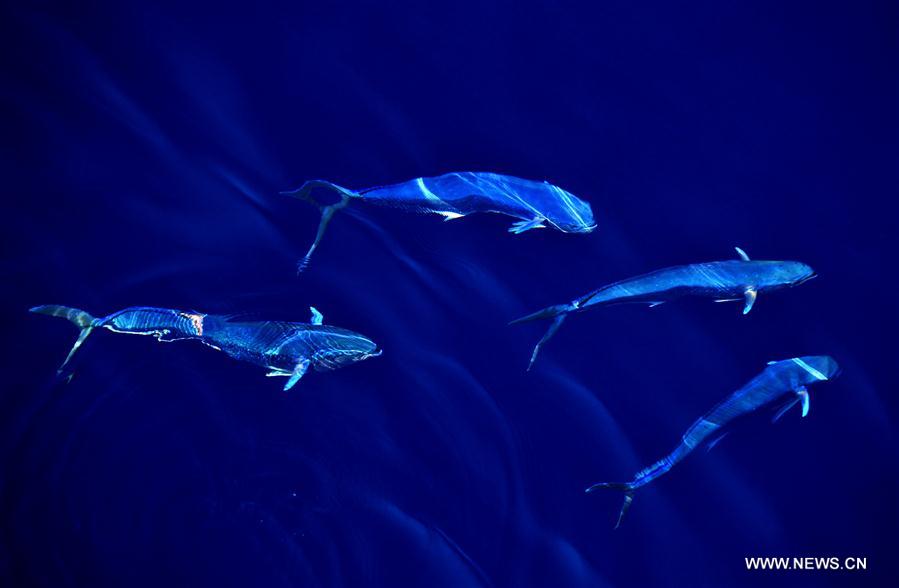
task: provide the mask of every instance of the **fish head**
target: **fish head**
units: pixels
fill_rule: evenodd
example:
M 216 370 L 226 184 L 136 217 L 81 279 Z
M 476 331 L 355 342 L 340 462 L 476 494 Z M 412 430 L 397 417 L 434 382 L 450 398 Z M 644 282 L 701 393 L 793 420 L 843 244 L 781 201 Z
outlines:
M 568 199 L 564 201 L 564 207 L 558 223 L 559 228 L 565 232 L 574 233 L 588 233 L 593 231 L 597 227 L 590 204 L 570 194 Z
M 795 287 L 817 276 L 815 272 L 808 264 L 797 261 L 754 261 L 748 263 L 753 263 L 764 270 L 758 273 L 756 287 L 760 289 L 773 290 L 788 287 Z
M 796 261 L 789 261 L 784 262 L 786 275 L 789 277 L 789 282 L 791 286 L 796 286 L 814 278 L 817 276 L 813 268 L 804 263 Z
M 341 329 L 334 329 L 334 336 L 328 337 L 327 344 L 317 351 L 315 355 L 315 361 L 318 368 L 327 370 L 340 368 L 372 357 L 376 357 L 382 354 L 382 350 L 378 348 L 377 344 L 368 338 L 358 333 Z
M 806 356 L 804 359 L 805 363 L 812 366 L 820 373 L 824 374 L 828 379 L 832 379 L 838 376 L 841 371 L 841 367 L 831 356 L 823 355 L 821 356 Z
M 841 368 L 832 357 L 825 355 L 817 356 L 803 356 L 791 359 L 792 362 L 801 368 L 800 373 L 800 381 L 804 384 L 812 384 L 821 381 L 826 381 L 834 378 L 839 375 Z
M 534 211 L 545 218 L 548 223 L 562 232 L 571 233 L 588 233 L 594 230 L 597 226 L 589 203 L 559 187 L 547 183 L 552 193 L 552 198 L 542 200 L 534 205 Z

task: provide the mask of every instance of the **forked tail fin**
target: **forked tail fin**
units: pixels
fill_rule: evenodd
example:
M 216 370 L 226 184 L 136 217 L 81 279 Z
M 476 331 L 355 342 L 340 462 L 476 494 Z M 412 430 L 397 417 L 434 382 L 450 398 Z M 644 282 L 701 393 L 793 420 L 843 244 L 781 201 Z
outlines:
M 80 331 L 79 335 L 71 350 L 57 371 L 57 375 L 62 375 L 65 367 L 71 359 L 77 350 L 92 331 L 97 324 L 97 320 L 93 316 L 86 312 L 78 309 L 57 305 L 44 305 L 31 308 L 30 312 L 52 316 L 65 318 L 72 322 Z
M 568 304 L 561 304 L 548 307 L 526 316 L 514 320 L 509 323 L 511 325 L 542 319 L 552 319 L 552 322 L 543 336 L 540 341 L 536 344 L 529 362 L 527 370 L 530 371 L 541 349 L 558 330 L 566 317 L 569 313 L 575 310 L 575 306 Z
M 321 210 L 321 219 L 315 239 L 303 259 L 298 264 L 297 269 L 299 274 L 306 268 L 313 253 L 318 246 L 333 215 L 339 210 L 346 207 L 352 197 L 357 196 L 354 192 L 323 180 L 312 180 L 305 182 L 298 190 L 282 192 L 282 194 L 304 200 Z M 319 188 L 328 189 L 340 194 L 341 200 L 331 205 L 324 206 L 311 196 L 311 192 Z
M 606 489 L 619 490 L 624 492 L 624 500 L 614 529 L 619 528 L 632 503 L 635 490 L 633 483 L 597 483 L 586 489 L 584 493 L 591 493 L 600 489 Z

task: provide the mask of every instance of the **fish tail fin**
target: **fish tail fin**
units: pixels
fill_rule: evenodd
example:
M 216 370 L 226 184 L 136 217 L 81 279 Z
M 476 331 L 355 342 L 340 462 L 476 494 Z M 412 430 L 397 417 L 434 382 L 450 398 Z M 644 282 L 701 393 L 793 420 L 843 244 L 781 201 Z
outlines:
M 526 316 L 514 320 L 509 323 L 511 325 L 543 319 L 552 319 L 551 323 L 544 335 L 536 345 L 532 353 L 527 370 L 530 371 L 541 349 L 558 330 L 562 324 L 567 315 L 575 309 L 574 305 L 566 304 L 561 304 L 548 307 Z
M 509 322 L 509 325 L 513 325 L 538 320 L 552 318 L 569 313 L 576 309 L 570 304 L 560 304 L 547 307 L 525 316 L 513 320 Z
M 600 489 L 607 489 L 624 491 L 624 500 L 614 529 L 619 528 L 631 505 L 633 500 L 635 489 L 633 483 L 616 483 L 602 482 L 593 485 L 586 489 L 584 493 L 591 493 Z
M 292 196 L 310 203 L 321 211 L 321 218 L 315 239 L 303 259 L 298 262 L 297 268 L 298 274 L 303 272 L 308 266 L 311 256 L 317 248 L 334 214 L 339 210 L 347 206 L 351 198 L 358 195 L 354 192 L 327 181 L 321 180 L 311 180 L 306 182 L 298 190 L 282 192 L 282 194 Z M 328 189 L 340 195 L 340 200 L 334 204 L 323 205 L 311 195 L 312 191 L 321 188 Z
M 68 355 L 57 371 L 57 375 L 62 375 L 66 366 L 72 358 L 78 349 L 98 324 L 97 319 L 85 311 L 69 307 L 57 305 L 44 305 L 31 308 L 30 312 L 52 316 L 66 318 L 80 329 L 80 333 Z
M 88 313 L 79 309 L 58 305 L 43 305 L 29 309 L 30 312 L 52 316 L 65 318 L 72 322 L 77 327 L 82 329 L 86 327 L 93 326 L 96 319 Z

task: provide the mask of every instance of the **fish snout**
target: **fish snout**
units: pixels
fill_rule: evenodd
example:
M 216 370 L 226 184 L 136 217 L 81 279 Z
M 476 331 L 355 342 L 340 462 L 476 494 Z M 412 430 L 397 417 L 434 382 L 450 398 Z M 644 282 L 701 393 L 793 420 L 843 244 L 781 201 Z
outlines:
M 818 276 L 813 268 L 806 264 L 799 262 L 792 262 L 796 265 L 792 270 L 795 276 L 791 284 L 795 286 L 802 284 Z
M 841 368 L 837 362 L 830 356 L 826 355 L 818 356 L 805 356 L 793 359 L 793 362 L 797 364 L 813 377 L 812 382 L 828 380 L 835 378 L 840 374 Z
M 796 284 L 794 285 L 799 285 L 804 283 L 817 277 L 819 276 L 814 271 L 810 271 L 812 272 L 802 277 L 794 283 Z
M 828 356 L 822 356 L 822 368 L 825 374 L 829 379 L 833 379 L 839 376 L 842 372 L 842 368 L 832 357 Z
M 364 343 L 358 347 L 358 360 L 361 361 L 372 357 L 376 357 L 381 355 L 383 351 L 376 343 L 367 337 L 363 337 Z

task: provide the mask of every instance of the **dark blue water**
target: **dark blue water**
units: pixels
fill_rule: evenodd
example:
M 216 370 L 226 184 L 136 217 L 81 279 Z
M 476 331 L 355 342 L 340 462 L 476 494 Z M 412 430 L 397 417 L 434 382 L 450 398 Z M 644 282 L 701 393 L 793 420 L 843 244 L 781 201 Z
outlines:
M 703 5 L 460 3 L 302 3 L 93 5 L 40 3 L 3 9 L 3 305 L 0 584 L 8 586 L 586 586 L 889 585 L 897 580 L 897 160 L 897 17 L 895 3 L 707 3 Z M 328 374 L 311 373 L 288 395 L 258 368 L 190 342 L 161 344 L 151 339 L 98 332 L 82 347 L 69 385 L 55 383 L 52 375 L 77 334 L 70 324 L 26 313 L 30 305 L 67 304 L 101 315 L 136 304 L 305 321 L 312 304 L 333 324 L 366 333 L 385 349 L 384 356 Z M 450 222 L 365 206 L 337 216 L 306 275 L 294 274 L 319 220 L 312 207 L 277 194 L 314 177 L 357 188 L 457 170 L 487 170 L 552 181 L 591 202 L 600 228 L 586 237 L 545 230 L 510 236 L 509 219 L 487 214 Z M 759 259 L 803 259 L 821 276 L 799 288 L 761 297 L 748 317 L 736 305 L 687 300 L 649 310 L 642 306 L 600 309 L 569 320 L 528 375 L 523 367 L 544 325 L 505 326 L 510 319 L 627 276 L 674 264 L 732 258 L 737 244 Z M 833 355 L 845 369 L 840 379 L 811 388 L 811 414 L 750 422 L 707 454 L 702 451 L 638 494 L 623 528 L 613 531 L 620 495 L 582 493 L 599 480 L 623 480 L 672 449 L 693 420 L 760 371 L 768 360 L 822 352 Z M 744 556 L 867 557 L 868 571 L 746 572 Z

